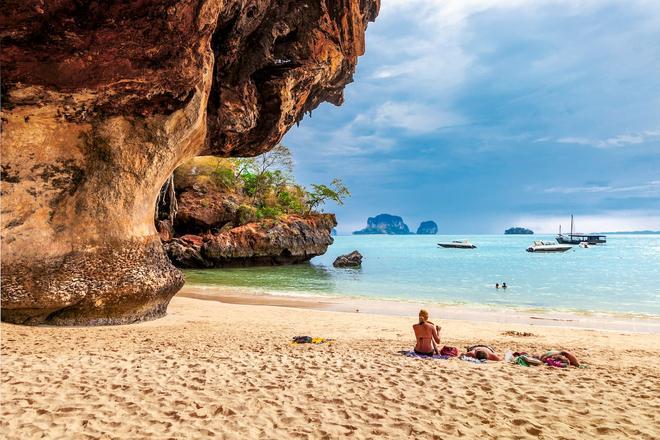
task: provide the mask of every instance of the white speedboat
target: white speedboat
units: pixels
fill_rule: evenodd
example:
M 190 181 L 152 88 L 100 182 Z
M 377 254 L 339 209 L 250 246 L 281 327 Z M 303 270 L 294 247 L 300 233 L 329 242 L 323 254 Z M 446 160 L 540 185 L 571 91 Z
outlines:
M 579 245 L 580 248 L 589 248 L 590 246 L 588 242 L 584 241 L 582 242 L 580 242 Z
M 473 249 L 477 246 L 473 244 L 466 240 L 462 240 L 464 241 L 453 241 L 449 243 L 438 243 L 438 246 L 445 248 L 469 249 Z
M 569 245 L 557 244 L 552 242 L 534 241 L 532 245 L 527 248 L 527 252 L 565 252 L 571 249 L 573 247 Z

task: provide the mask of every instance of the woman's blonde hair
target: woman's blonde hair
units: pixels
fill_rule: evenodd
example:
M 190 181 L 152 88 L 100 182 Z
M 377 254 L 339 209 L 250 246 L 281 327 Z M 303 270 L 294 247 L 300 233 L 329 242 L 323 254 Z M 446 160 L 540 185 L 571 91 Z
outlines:
M 420 323 L 422 323 L 428 321 L 429 317 L 429 314 L 427 310 L 423 309 L 422 308 L 419 312 L 419 317 Z

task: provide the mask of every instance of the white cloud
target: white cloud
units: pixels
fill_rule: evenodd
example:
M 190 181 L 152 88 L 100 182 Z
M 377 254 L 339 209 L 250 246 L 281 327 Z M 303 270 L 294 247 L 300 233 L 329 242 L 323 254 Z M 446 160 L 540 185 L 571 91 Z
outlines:
M 383 153 L 391 150 L 394 146 L 394 140 L 380 136 L 376 134 L 360 134 L 354 128 L 356 121 L 363 118 L 359 115 L 355 120 L 335 129 L 330 131 L 324 130 L 319 130 L 309 126 L 303 125 L 295 130 L 295 143 L 302 147 L 300 154 L 304 154 L 314 156 L 330 156 L 334 157 L 357 156 L 366 156 L 376 153 Z
M 545 142 L 555 142 L 564 144 L 568 144 L 588 146 L 601 149 L 618 148 L 642 144 L 653 141 L 660 140 L 660 130 L 649 130 L 639 133 L 625 133 L 602 139 L 593 138 L 578 136 L 568 136 L 556 138 L 548 137 L 537 138 L 534 143 Z
M 422 104 L 388 101 L 381 105 L 376 111 L 374 118 L 374 122 L 382 126 L 388 126 L 402 128 L 415 133 L 425 133 L 435 131 L 442 128 L 463 124 L 465 120 L 458 115 L 453 114 L 449 111 L 436 109 Z
M 555 187 L 547 188 L 543 190 L 544 193 L 567 194 L 620 194 L 628 196 L 634 195 L 637 196 L 649 196 L 660 195 L 660 181 L 648 181 L 650 182 L 634 185 L 619 186 L 603 185 L 582 186 L 572 187 Z

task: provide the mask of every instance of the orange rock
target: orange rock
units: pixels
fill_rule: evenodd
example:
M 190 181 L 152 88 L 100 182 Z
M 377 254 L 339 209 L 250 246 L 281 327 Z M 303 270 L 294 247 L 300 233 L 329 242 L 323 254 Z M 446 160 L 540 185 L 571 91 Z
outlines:
M 128 323 L 164 315 L 168 302 L 184 283 L 183 275 L 169 263 L 154 225 L 154 206 L 161 186 L 179 163 L 203 152 L 224 156 L 252 156 L 272 148 L 293 124 L 325 100 L 340 105 L 343 87 L 351 81 L 358 56 L 364 52 L 364 32 L 379 10 L 379 0 L 295 1 L 190 0 L 125 2 L 75 1 L 5 0 L 0 15 L 0 25 L 3 102 L 2 116 L 2 319 L 13 323 L 79 325 Z

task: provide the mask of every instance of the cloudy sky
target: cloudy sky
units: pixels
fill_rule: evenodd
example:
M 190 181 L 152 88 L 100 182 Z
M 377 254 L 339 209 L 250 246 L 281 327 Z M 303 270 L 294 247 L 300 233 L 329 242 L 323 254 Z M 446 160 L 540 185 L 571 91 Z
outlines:
M 421 220 L 434 219 L 443 233 L 501 233 L 507 226 L 528 226 L 539 232 L 555 232 L 560 221 L 566 226 L 571 213 L 575 213 L 580 231 L 660 229 L 660 0 L 383 0 L 380 16 L 367 32 L 367 54 L 360 59 L 354 83 L 346 87 L 346 103 L 341 107 L 324 104 L 285 137 L 284 142 L 294 151 L 297 176 L 304 183 L 329 181 L 340 176 L 354 194 L 343 207 L 327 206 L 338 215 L 340 234 L 365 226 L 366 218 L 383 212 L 399 215 L 415 230 Z

